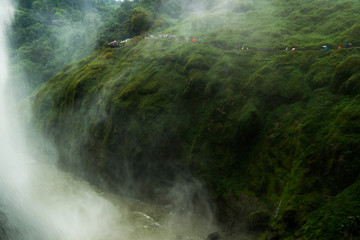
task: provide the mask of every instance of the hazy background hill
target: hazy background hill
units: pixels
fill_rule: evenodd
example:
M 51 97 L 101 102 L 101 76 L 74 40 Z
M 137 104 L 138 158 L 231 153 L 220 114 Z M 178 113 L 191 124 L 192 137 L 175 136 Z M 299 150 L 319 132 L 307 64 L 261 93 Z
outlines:
M 36 126 L 58 149 L 58 162 L 61 167 L 88 179 L 95 184 L 103 183 L 113 191 L 128 192 L 137 197 L 166 202 L 163 192 L 179 178 L 189 181 L 194 177 L 204 184 L 217 207 L 217 218 L 233 231 L 257 232 L 260 239 L 356 239 L 360 236 L 359 153 L 359 116 L 360 66 L 359 45 L 360 30 L 359 1 L 281 1 L 273 0 L 235 1 L 143 1 L 123 3 L 103 2 L 29 1 L 21 2 L 14 25 L 13 44 L 13 57 L 20 59 L 20 64 L 13 67 L 28 76 L 26 84 L 31 86 Z M 109 48 L 106 42 L 134 37 L 129 43 L 119 48 Z M 177 39 L 169 38 L 142 38 L 151 35 L 175 35 Z M 196 43 L 187 42 L 185 38 L 196 39 Z M 352 43 L 353 48 L 344 48 L 347 42 Z M 197 194 L 192 192 L 194 201 L 199 201 Z M 320 49 L 324 45 L 328 46 L 328 51 Z

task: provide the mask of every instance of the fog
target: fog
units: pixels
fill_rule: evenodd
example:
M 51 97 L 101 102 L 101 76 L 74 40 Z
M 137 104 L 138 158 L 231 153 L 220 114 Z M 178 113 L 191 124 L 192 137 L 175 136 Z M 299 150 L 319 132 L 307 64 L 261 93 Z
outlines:
M 30 112 L 26 102 L 21 106 L 22 114 L 17 112 L 16 100 L 12 94 L 10 80 L 7 41 L 7 31 L 14 13 L 14 8 L 9 1 L 3 0 L 0 4 L 0 64 L 1 80 L 0 85 L 0 175 L 0 231 L 2 235 L 0 239 L 17 240 L 103 240 L 122 239 L 126 240 L 157 239 L 205 239 L 208 234 L 219 230 L 212 222 L 212 212 L 205 191 L 199 182 L 195 180 L 180 180 L 176 182 L 167 194 L 168 198 L 167 205 L 150 204 L 126 197 L 106 193 L 92 186 L 85 181 L 58 169 L 56 163 L 56 147 L 49 145 L 37 150 L 32 149 L 39 142 L 45 143 L 44 138 L 35 135 L 30 135 L 20 119 L 29 116 Z M 205 216 L 196 215 L 196 207 L 192 202 L 195 194 L 202 206 L 202 212 L 206 212 Z M 101 119 L 106 116 L 100 114 Z

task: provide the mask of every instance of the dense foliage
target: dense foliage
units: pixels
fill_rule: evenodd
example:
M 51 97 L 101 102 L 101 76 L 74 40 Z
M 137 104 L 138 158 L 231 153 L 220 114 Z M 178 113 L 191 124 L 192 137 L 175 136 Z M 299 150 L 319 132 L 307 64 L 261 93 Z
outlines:
M 95 0 L 89 1 L 82 0 L 78 1 L 38 0 L 23 0 L 19 2 L 12 28 L 10 40 L 14 65 L 13 70 L 17 75 L 16 79 L 24 84 L 31 91 L 37 88 L 62 69 L 68 62 L 79 60 L 89 55 L 95 50 L 97 46 L 101 45 L 108 41 L 120 38 L 130 37 L 131 33 L 123 23 L 127 21 L 132 9 L 136 6 L 137 2 L 129 2 L 123 3 L 125 9 L 130 10 L 130 13 L 123 14 L 125 10 L 119 8 L 120 3 L 108 0 L 99 1 Z M 22 81 L 25 77 L 26 81 Z
M 119 185 L 126 185 L 149 197 L 156 197 L 158 188 L 175 178 L 179 172 L 189 172 L 203 181 L 221 210 L 218 217 L 233 227 L 233 231 L 239 230 L 245 222 L 252 232 L 267 232 L 259 238 L 278 239 L 356 239 L 360 236 L 359 147 L 360 132 L 359 37 L 360 16 L 356 13 L 360 3 L 351 0 L 321 1 L 270 0 L 244 1 L 231 0 L 225 2 L 199 1 L 196 6 L 184 0 L 184 6 L 177 1 L 144 1 L 133 4 L 131 15 L 118 8 L 113 17 L 123 23 L 112 30 L 108 24 L 104 36 L 127 30 L 130 34 L 174 34 L 178 39 L 166 38 L 143 39 L 139 36 L 120 48 L 101 48 L 85 59 L 68 65 L 41 88 L 33 98 L 37 124 L 59 149 L 59 161 L 62 167 L 89 176 L 98 176 L 114 188 Z M 186 37 L 196 39 L 196 43 L 184 41 Z M 353 48 L 344 48 L 346 42 L 352 42 Z M 321 50 L 322 45 L 328 45 L 329 51 Z M 297 49 L 286 52 L 285 47 Z

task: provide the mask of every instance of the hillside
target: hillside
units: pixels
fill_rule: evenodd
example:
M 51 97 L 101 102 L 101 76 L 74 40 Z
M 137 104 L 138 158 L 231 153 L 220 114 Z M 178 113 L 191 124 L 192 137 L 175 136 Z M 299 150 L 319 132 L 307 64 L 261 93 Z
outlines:
M 67 65 L 62 71 L 53 77 L 32 97 L 36 124 L 58 149 L 59 163 L 63 168 L 88 178 L 95 183 L 101 178 L 113 191 L 120 185 L 132 190 L 134 196 L 162 201 L 159 189 L 168 187 L 179 175 L 194 176 L 202 181 L 218 208 L 217 218 L 233 232 L 242 231 L 257 232 L 260 239 L 357 239 L 360 234 L 359 156 L 360 112 L 360 57 L 359 52 L 360 18 L 357 13 L 360 3 L 353 1 L 272 1 L 258 0 L 254 1 L 234 1 L 202 7 L 202 11 L 194 11 L 201 6 L 186 5 L 179 9 L 187 10 L 178 16 L 164 15 L 165 7 L 151 8 L 143 2 L 142 12 L 154 17 L 149 28 L 139 29 L 142 36 L 172 34 L 177 38 L 150 38 L 136 37 L 120 48 L 101 47 L 87 58 Z M 353 48 L 344 48 L 347 42 L 352 43 Z M 195 43 L 185 41 L 186 38 L 196 39 Z M 330 50 L 320 50 L 326 44 Z M 297 49 L 286 52 L 285 47 Z
M 124 22 L 129 16 L 131 12 L 126 13 L 124 9 L 119 8 L 120 3 L 109 0 L 98 1 L 94 0 L 79 0 L 75 1 L 61 0 L 49 0 L 45 1 L 31 0 L 19 0 L 10 32 L 9 42 L 11 53 L 13 79 L 14 85 L 21 93 L 26 95 L 30 94 L 38 88 L 51 77 L 61 70 L 67 63 L 80 60 L 93 52 L 97 46 L 115 37 L 119 37 L 123 38 L 132 36 Z M 132 2 L 124 4 L 123 8 L 127 7 L 131 10 L 138 3 Z

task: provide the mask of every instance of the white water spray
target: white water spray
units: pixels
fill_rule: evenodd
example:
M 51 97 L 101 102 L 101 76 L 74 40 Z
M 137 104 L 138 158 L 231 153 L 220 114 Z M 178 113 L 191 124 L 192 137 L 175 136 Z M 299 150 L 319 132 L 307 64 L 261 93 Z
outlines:
M 1 0 L 0 5 L 0 240 L 131 240 L 169 240 L 182 238 L 192 240 L 205 239 L 207 233 L 217 230 L 203 218 L 190 215 L 178 216 L 166 207 L 146 204 L 139 201 L 112 196 L 101 193 L 85 182 L 75 179 L 69 174 L 64 173 L 59 170 L 48 161 L 44 161 L 42 156 L 33 157 L 26 143 L 21 125 L 17 120 L 13 98 L 9 94 L 9 73 L 6 40 L 6 31 L 12 19 L 14 11 L 10 0 Z
M 23 132 L 15 115 L 13 100 L 9 93 L 9 77 L 6 38 L 6 31 L 12 19 L 14 11 L 10 1 L 1 0 L 0 5 L 0 135 L 0 197 L 1 227 L 4 232 L 2 238 L 14 240 L 49 239 L 80 240 L 117 239 L 122 238 L 127 240 L 126 233 L 121 224 L 121 213 L 108 201 L 99 196 L 90 186 L 71 177 L 59 171 L 54 167 L 43 163 L 31 156 L 27 148 Z

